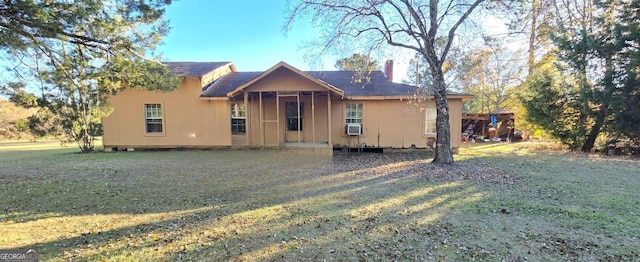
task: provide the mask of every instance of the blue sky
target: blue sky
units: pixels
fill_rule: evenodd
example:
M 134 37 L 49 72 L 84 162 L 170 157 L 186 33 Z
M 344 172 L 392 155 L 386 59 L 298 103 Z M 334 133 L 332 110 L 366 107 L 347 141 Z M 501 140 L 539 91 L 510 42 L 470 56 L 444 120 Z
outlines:
M 335 61 L 341 57 L 330 56 L 322 57 L 322 64 L 313 63 L 313 67 L 305 59 L 306 50 L 301 48 L 305 41 L 312 41 L 318 33 L 319 29 L 312 28 L 308 22 L 302 21 L 296 21 L 291 31 L 284 33 L 283 28 L 287 14 L 287 0 L 240 0 L 236 1 L 214 0 L 179 0 L 172 3 L 166 10 L 166 18 L 170 20 L 172 29 L 154 54 L 162 54 L 164 61 L 191 61 L 195 62 L 228 61 L 234 62 L 239 71 L 264 71 L 279 62 L 284 61 L 302 70 L 335 70 Z M 394 59 L 394 81 L 399 82 L 403 80 L 413 54 L 409 52 L 405 54 L 394 53 L 394 57 L 390 57 L 380 60 Z M 0 77 L 5 78 L 11 75 L 7 72 L 0 70 Z M 497 21 L 490 21 L 492 25 L 502 24 Z M 382 65 L 385 61 L 377 61 Z
M 189 61 L 198 62 L 221 61 L 233 61 L 239 71 L 264 71 L 279 62 L 284 61 L 301 70 L 335 70 L 334 62 L 342 57 L 329 56 L 322 57 L 320 65 L 305 61 L 306 51 L 301 48 L 305 41 L 313 40 L 320 30 L 312 28 L 308 22 L 296 21 L 291 30 L 285 34 L 283 28 L 287 14 L 287 0 L 240 0 L 236 1 L 214 0 L 180 0 L 172 3 L 167 9 L 166 18 L 170 20 L 171 30 L 157 50 L 157 54 L 161 53 L 164 61 Z M 413 53 L 408 51 L 381 60 L 394 59 L 394 81 L 399 82 L 404 79 Z M 492 31 L 501 32 L 506 30 L 502 21 L 485 17 L 483 25 Z M 378 61 L 381 66 L 385 61 Z
M 310 27 L 308 23 L 296 22 L 291 31 L 285 34 L 283 30 L 286 14 L 286 0 L 213 1 L 181 0 L 173 3 L 167 8 L 166 17 L 170 19 L 171 31 L 164 39 L 164 43 L 156 51 L 162 53 L 164 61 L 231 61 L 235 63 L 239 71 L 264 71 L 279 62 L 284 61 L 302 70 L 320 69 L 329 70 L 334 70 L 333 62 L 336 58 L 326 57 L 327 62 L 322 68 L 310 67 L 304 60 L 305 51 L 299 48 L 304 42 L 313 39 L 316 30 Z

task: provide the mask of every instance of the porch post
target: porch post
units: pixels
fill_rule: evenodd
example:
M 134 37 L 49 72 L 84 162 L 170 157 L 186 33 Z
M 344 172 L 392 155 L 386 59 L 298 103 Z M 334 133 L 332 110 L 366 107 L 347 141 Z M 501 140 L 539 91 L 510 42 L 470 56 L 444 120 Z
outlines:
M 246 142 L 246 146 L 249 147 L 250 143 L 251 132 L 250 125 L 250 121 L 251 121 L 249 108 L 250 108 L 248 101 L 249 101 L 248 96 L 249 94 L 245 89 L 244 94 L 245 116 L 245 125 L 246 131 L 245 129 Z
M 259 115 L 260 121 L 259 125 L 260 141 L 261 144 L 260 145 L 262 148 L 265 144 L 264 131 L 264 117 L 263 106 L 263 102 L 262 91 L 258 92 L 259 96 Z
M 300 94 L 299 91 L 296 97 L 297 101 L 297 136 L 298 144 L 300 144 L 301 140 L 301 136 L 300 131 L 301 133 L 300 124 L 301 120 L 300 117 Z
M 280 92 L 276 91 L 276 114 L 277 132 L 277 145 L 280 146 L 280 139 L 279 141 L 280 135 L 279 137 L 280 131 L 280 123 L 279 119 L 280 113 L 279 104 L 279 93 Z
M 312 120 L 312 142 L 314 143 L 316 142 L 315 135 L 315 106 L 314 91 L 311 91 L 311 96 Z
M 331 97 L 331 92 L 329 91 L 327 91 L 327 108 L 328 106 L 327 114 L 328 124 L 327 122 L 328 128 L 328 144 L 331 148 L 332 146 L 332 126 L 331 121 L 332 123 L 331 116 L 331 111 L 332 113 L 331 106 L 331 100 L 330 95 Z

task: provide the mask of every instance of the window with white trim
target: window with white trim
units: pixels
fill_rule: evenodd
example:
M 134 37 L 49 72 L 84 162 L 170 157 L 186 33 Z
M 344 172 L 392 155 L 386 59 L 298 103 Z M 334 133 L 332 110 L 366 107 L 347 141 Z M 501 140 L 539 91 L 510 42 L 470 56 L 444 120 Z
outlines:
M 348 124 L 358 124 L 362 125 L 363 121 L 363 104 L 361 103 L 347 103 L 345 106 L 345 123 Z M 360 129 L 360 133 L 361 135 L 363 130 L 361 127 Z M 346 124 L 344 128 L 348 128 Z
M 345 118 L 345 123 L 347 124 L 351 123 L 355 123 L 362 124 L 363 123 L 362 118 L 363 120 L 363 104 L 361 103 L 348 103 L 347 105 L 346 103 Z
M 425 109 L 425 134 L 436 134 L 436 119 L 437 113 L 436 108 L 432 107 Z
M 244 103 L 231 103 L 231 130 L 232 134 L 246 134 L 246 111 Z
M 163 133 L 162 105 L 160 104 L 145 104 L 145 115 L 146 133 Z

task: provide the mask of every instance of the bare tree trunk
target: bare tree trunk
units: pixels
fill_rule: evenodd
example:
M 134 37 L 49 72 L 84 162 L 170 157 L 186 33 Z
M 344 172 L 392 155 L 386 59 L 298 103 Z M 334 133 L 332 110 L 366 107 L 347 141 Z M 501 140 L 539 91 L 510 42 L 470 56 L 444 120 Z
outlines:
M 439 164 L 454 164 L 453 154 L 451 146 L 451 132 L 449 118 L 449 108 L 446 90 L 447 90 L 443 72 L 438 68 L 432 67 L 432 71 L 433 83 L 435 88 L 434 99 L 435 101 L 437 114 L 436 119 L 436 141 L 435 156 L 432 163 Z
M 530 36 L 529 40 L 528 61 L 528 74 L 530 75 L 534 73 L 535 61 L 535 44 L 537 29 L 537 25 L 538 11 L 539 5 L 537 0 L 532 0 L 532 6 L 531 15 L 532 15 Z

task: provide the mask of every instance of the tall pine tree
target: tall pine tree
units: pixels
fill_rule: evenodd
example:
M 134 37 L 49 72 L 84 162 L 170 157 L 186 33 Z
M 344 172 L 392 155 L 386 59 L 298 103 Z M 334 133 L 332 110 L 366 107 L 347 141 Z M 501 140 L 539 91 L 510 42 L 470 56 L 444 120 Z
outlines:
M 596 139 L 603 134 L 616 136 L 622 134 L 632 137 L 637 137 L 637 127 L 632 119 L 637 118 L 638 72 L 638 40 L 637 11 L 638 1 L 592 1 L 586 0 L 577 5 L 556 5 L 564 8 L 563 13 L 568 14 L 563 22 L 558 24 L 558 33 L 552 36 L 559 58 L 557 65 L 559 73 L 556 77 L 563 78 L 562 92 L 555 94 L 556 98 L 544 97 L 545 90 L 537 87 L 540 83 L 539 76 L 531 76 L 528 85 L 531 93 L 523 99 L 529 118 L 572 148 L 588 152 L 594 149 Z M 558 104 L 562 105 L 562 112 L 544 113 L 545 107 L 550 112 Z
M 180 78 L 170 73 L 167 67 L 160 63 L 157 57 L 147 57 L 168 31 L 168 23 L 162 19 L 166 7 L 172 0 L 125 0 L 45 1 L 8 0 L 0 2 L 0 48 L 10 55 L 3 57 L 14 65 L 11 69 L 16 75 L 16 79 L 31 83 L 30 90 L 15 84 L 6 84 L 2 91 L 17 101 L 31 101 L 26 106 L 42 107 L 58 116 L 66 137 L 77 142 L 82 152 L 92 151 L 94 147 L 94 137 L 100 134 L 100 118 L 109 113 L 106 97 L 129 87 L 138 87 L 154 90 L 172 90 L 178 85 Z

